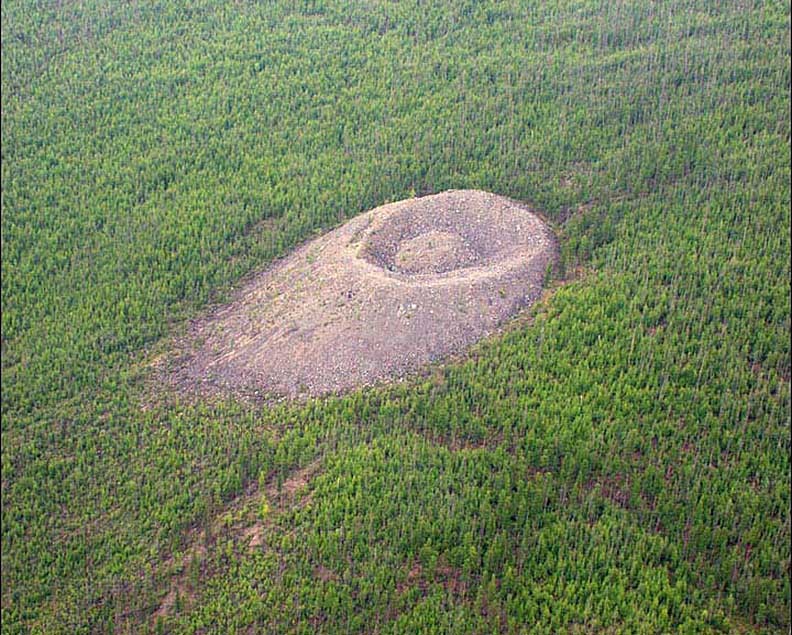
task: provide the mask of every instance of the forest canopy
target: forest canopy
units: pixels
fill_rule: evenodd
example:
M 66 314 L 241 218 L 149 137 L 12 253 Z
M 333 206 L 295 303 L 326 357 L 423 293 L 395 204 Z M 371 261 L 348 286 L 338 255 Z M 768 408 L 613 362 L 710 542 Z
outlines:
M 667 2 L 412 1 L 140 2 L 6 0 L 2 11 L 2 633 L 198 632 L 332 633 L 789 632 L 790 624 L 790 9 L 787 2 L 678 0 Z M 198 399 L 158 387 L 150 368 L 195 319 L 227 300 L 244 280 L 313 236 L 383 203 L 449 189 L 483 189 L 541 208 L 559 238 L 560 259 L 547 292 L 528 315 L 466 355 L 395 385 L 306 402 L 253 404 L 229 398 Z

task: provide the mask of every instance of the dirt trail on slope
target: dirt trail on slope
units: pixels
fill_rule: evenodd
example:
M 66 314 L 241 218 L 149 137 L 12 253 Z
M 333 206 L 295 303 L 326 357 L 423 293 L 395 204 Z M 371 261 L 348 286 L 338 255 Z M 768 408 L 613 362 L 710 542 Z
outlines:
M 254 396 L 280 395 L 288 397 L 311 396 L 342 392 L 355 387 L 393 379 L 418 370 L 428 363 L 464 350 L 539 297 L 547 268 L 556 260 L 556 242 L 551 230 L 527 207 L 509 199 L 477 190 L 453 190 L 444 193 L 387 204 L 360 215 L 315 240 L 310 241 L 251 280 L 230 304 L 194 324 L 172 378 L 180 386 L 206 393 L 228 392 Z

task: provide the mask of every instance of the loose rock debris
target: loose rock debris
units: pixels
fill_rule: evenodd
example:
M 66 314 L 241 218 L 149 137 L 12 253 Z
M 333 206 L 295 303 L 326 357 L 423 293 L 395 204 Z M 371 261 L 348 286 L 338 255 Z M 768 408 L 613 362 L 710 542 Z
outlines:
M 342 392 L 357 386 L 398 378 L 438 359 L 464 350 L 539 297 L 547 268 L 558 256 L 554 234 L 527 206 L 494 194 L 473 190 L 453 190 L 434 195 L 387 204 L 360 215 L 332 231 L 305 244 L 252 279 L 231 303 L 193 325 L 175 375 L 177 382 L 205 392 L 300 397 Z

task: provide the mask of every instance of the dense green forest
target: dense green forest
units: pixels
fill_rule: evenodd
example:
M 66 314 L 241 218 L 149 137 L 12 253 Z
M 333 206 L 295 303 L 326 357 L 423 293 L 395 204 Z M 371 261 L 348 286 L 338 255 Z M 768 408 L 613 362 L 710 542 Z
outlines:
M 2 4 L 2 633 L 653 633 L 788 632 L 790 627 L 790 7 L 787 2 L 539 0 L 421 1 L 147 2 L 4 0 Z M 561 262 L 542 301 L 503 333 L 479 344 L 469 355 L 400 384 L 309 402 L 252 404 L 228 398 L 207 400 L 162 389 L 150 368 L 195 317 L 226 298 L 247 276 L 309 237 L 382 203 L 450 188 L 479 188 L 534 203 L 560 237 Z

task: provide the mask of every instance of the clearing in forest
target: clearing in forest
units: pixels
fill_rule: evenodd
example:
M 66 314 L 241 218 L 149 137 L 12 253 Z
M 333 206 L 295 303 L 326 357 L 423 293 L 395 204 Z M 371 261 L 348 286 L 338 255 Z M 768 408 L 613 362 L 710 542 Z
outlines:
M 252 279 L 231 302 L 193 325 L 185 354 L 176 373 L 177 383 L 204 392 L 227 392 L 252 395 L 276 394 L 290 397 L 322 395 L 400 377 L 434 361 L 465 349 L 539 297 L 548 266 L 555 261 L 557 250 L 553 232 L 527 207 L 510 199 L 477 190 L 453 190 L 439 194 L 387 204 L 357 216 L 334 230 L 309 242 Z

